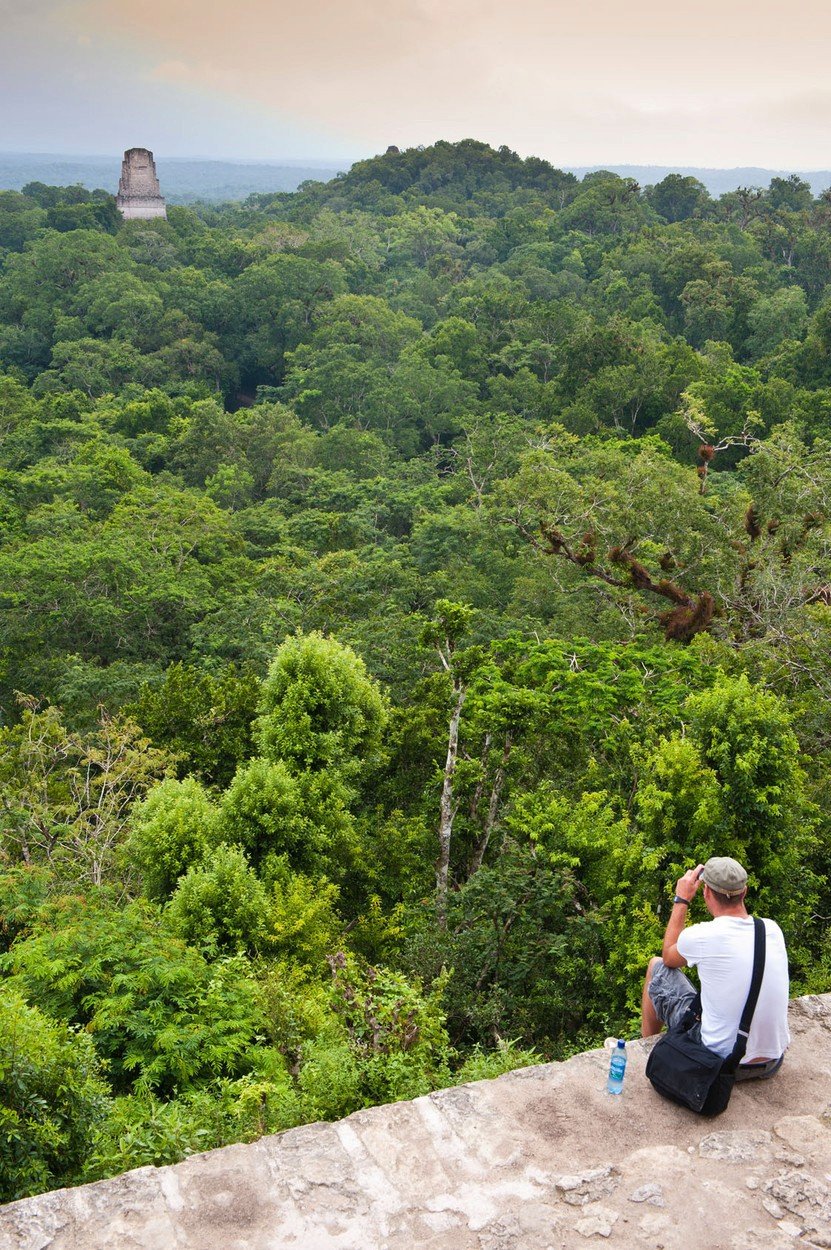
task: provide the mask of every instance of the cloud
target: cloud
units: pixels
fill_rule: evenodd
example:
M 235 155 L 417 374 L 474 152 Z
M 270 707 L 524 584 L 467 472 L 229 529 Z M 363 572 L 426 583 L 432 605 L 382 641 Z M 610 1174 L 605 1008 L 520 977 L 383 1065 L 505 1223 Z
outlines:
M 180 85 L 196 85 L 202 90 L 244 94 L 239 91 L 236 76 L 225 68 L 210 62 L 204 62 L 197 64 L 189 64 L 181 60 L 170 60 L 159 63 L 148 70 L 144 76 L 149 80 Z
M 779 165 L 805 159 L 809 146 L 814 164 L 826 161 L 823 130 L 829 117 L 824 91 L 830 18 L 825 0 L 792 0 L 785 20 L 779 0 L 698 0 L 696 6 L 667 5 L 665 0 L 593 0 L 583 6 L 561 0 L 369 0 L 174 0 L 66 0 L 52 9 L 51 29 L 93 38 L 102 61 L 107 50 L 122 66 L 122 94 L 151 102 L 154 93 L 177 90 L 184 111 L 246 108 L 282 127 L 331 136 L 343 148 L 370 150 L 472 135 L 566 163 L 641 161 L 722 164 L 756 161 Z
M 166 82 L 185 83 L 192 82 L 194 78 L 194 69 L 181 60 L 170 60 L 160 63 L 149 70 L 147 76 L 151 79 Z

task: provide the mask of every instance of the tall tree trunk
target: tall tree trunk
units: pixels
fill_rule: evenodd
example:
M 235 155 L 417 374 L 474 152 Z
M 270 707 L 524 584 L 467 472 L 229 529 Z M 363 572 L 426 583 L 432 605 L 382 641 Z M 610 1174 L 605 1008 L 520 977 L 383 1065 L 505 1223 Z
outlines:
M 490 795 L 488 810 L 482 834 L 475 842 L 473 854 L 470 862 L 469 877 L 473 876 L 481 867 L 496 821 L 502 790 L 504 785 L 506 768 L 512 747 L 512 737 L 507 733 L 501 759 L 496 771 Z
M 436 865 L 436 905 L 439 928 L 446 928 L 448 881 L 452 828 L 458 804 L 454 796 L 453 782 L 457 761 L 460 716 L 466 695 L 464 683 L 458 677 L 454 679 L 455 702 L 449 725 L 448 744 L 440 804 L 439 853 Z
M 484 790 L 486 766 L 489 756 L 492 739 L 490 731 L 485 733 L 481 755 L 481 773 L 474 790 L 470 805 L 469 813 L 472 824 L 478 820 L 479 809 Z

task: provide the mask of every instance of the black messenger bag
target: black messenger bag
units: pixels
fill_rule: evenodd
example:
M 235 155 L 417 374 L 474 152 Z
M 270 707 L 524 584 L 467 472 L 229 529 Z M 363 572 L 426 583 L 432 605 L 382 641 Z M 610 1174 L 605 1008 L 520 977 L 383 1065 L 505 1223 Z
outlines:
M 741 1018 L 733 1051 L 724 1059 L 687 1032 L 695 1020 L 689 1018 L 663 1035 L 655 1045 L 648 1058 L 645 1071 L 654 1088 L 663 1096 L 700 1114 L 710 1116 L 719 1114 L 727 1107 L 735 1080 L 735 1073 L 746 1051 L 747 1041 L 764 971 L 766 934 L 763 921 L 754 917 L 754 958 L 751 985 Z

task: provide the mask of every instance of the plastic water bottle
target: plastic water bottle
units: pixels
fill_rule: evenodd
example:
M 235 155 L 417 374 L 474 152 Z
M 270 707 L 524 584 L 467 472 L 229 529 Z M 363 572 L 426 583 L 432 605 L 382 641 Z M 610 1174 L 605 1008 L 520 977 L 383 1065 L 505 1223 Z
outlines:
M 608 1092 L 612 1094 L 621 1094 L 623 1090 L 623 1084 L 627 1059 L 624 1040 L 619 1038 L 611 1056 L 607 1086 Z

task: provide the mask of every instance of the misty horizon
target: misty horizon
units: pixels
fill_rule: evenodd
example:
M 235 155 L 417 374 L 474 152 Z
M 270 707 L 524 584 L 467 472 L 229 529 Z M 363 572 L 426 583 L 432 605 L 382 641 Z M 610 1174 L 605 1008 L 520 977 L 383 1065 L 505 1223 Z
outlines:
M 314 157 L 298 158 L 249 159 L 190 156 L 164 156 L 153 150 L 165 197 L 172 203 L 187 203 L 201 200 L 214 203 L 247 198 L 250 194 L 291 193 L 308 180 L 326 182 L 349 169 L 366 156 L 352 160 Z M 670 174 L 696 177 L 714 199 L 741 186 L 768 186 L 773 178 L 795 175 L 806 181 L 816 197 L 831 184 L 831 170 L 806 170 L 742 165 L 730 167 L 681 165 L 600 163 L 592 165 L 551 164 L 580 178 L 602 169 L 636 181 L 642 186 L 654 185 Z M 100 189 L 115 192 L 124 148 L 117 154 L 0 151 L 0 190 L 20 190 L 29 183 L 40 182 L 50 185 L 83 185 L 89 190 Z

